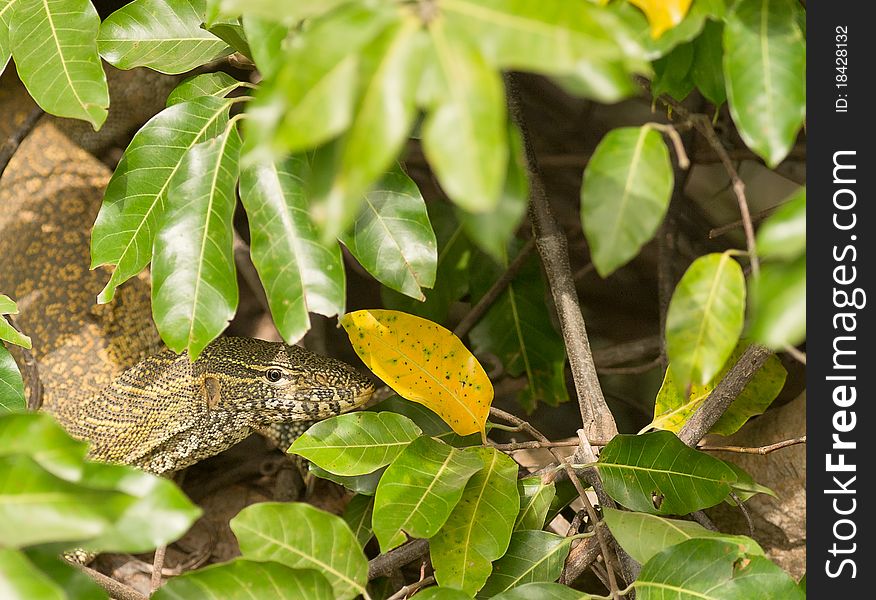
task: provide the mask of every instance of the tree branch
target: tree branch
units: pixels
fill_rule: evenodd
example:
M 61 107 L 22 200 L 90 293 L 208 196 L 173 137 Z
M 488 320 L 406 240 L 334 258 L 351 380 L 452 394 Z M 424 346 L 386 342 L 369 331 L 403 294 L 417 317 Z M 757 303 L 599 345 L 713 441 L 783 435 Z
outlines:
M 773 353 L 768 349 L 757 344 L 752 344 L 745 351 L 734 366 L 727 373 L 691 417 L 677 436 L 687 445 L 693 447 L 703 438 L 752 379 L 756 373 Z
M 369 581 L 379 577 L 387 576 L 395 570 L 420 558 L 426 554 L 429 549 L 428 540 L 424 539 L 414 539 L 386 553 L 380 555 L 369 561 L 368 576 Z
M 9 162 L 20 145 L 27 136 L 34 128 L 44 113 L 44 111 L 38 106 L 32 109 L 30 113 L 26 116 L 24 121 L 0 147 L 0 176 L 2 176 Z
M 67 561 L 90 577 L 93 581 L 103 589 L 113 598 L 119 600 L 148 600 L 148 597 L 142 594 L 134 589 L 115 580 L 95 570 L 83 565 L 73 562 Z

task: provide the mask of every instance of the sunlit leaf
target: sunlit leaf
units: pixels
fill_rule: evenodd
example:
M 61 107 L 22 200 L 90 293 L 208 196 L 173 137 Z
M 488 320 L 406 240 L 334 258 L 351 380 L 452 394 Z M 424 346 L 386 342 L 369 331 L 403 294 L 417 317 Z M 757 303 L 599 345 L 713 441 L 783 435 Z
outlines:
M 309 202 L 302 180 L 309 168 L 306 157 L 296 156 L 282 161 L 254 164 L 241 171 L 240 195 L 249 220 L 252 258 L 266 293 L 274 322 L 283 338 L 289 343 L 297 342 L 310 328 L 310 312 L 331 316 L 344 312 L 346 283 L 341 251 L 336 242 L 323 244 L 309 216 Z
M 753 318 L 750 326 L 749 335 L 754 339 L 773 349 L 781 349 L 801 343 L 806 338 L 806 254 L 791 262 L 783 262 L 767 264 L 762 267 L 759 277 L 752 281 L 751 310 Z M 864 301 L 862 291 L 847 290 L 849 306 L 855 305 L 862 306 Z
M 414 537 L 428 538 L 438 533 L 462 495 L 467 483 L 474 473 L 484 467 L 483 462 L 477 454 L 457 449 L 432 438 L 423 436 L 411 443 L 387 469 L 380 481 L 376 492 L 372 525 L 383 553 L 403 543 L 406 539 L 406 533 Z
M 521 479 L 517 482 L 520 501 L 519 511 L 515 525 L 515 531 L 528 529 L 539 530 L 544 527 L 547 514 L 556 493 L 556 487 L 554 482 L 545 484 L 538 475 Z
M 764 551 L 755 541 L 748 537 L 731 535 L 708 529 L 692 521 L 669 519 L 640 512 L 621 511 L 604 506 L 603 511 L 605 521 L 616 540 L 637 562 L 644 564 L 658 553 L 671 546 L 693 538 L 720 538 L 740 545 L 747 554 L 764 556 Z
M 775 259 L 794 260 L 806 252 L 806 189 L 802 188 L 796 193 L 773 214 L 764 221 L 757 233 L 757 247 L 758 255 L 764 259 Z
M 111 64 L 121 69 L 130 69 L 141 65 L 163 73 L 176 74 L 185 72 L 231 53 L 232 49 L 223 41 L 202 27 L 205 9 L 205 0 L 134 0 L 113 13 L 102 22 L 98 39 L 101 56 Z
M 516 127 L 510 124 L 508 129 L 509 145 L 509 157 L 505 184 L 498 203 L 492 211 L 485 213 L 471 213 L 457 208 L 457 215 L 469 239 L 495 260 L 501 262 L 504 258 L 507 246 L 524 218 L 529 200 L 529 183 L 526 169 L 521 136 Z
M 27 406 L 26 400 L 24 394 L 24 387 L 21 374 L 15 361 L 9 351 L 0 342 L 0 414 L 7 412 L 17 412 L 25 410 Z M 4 319 L 1 315 L 0 319 Z
M 707 383 L 721 369 L 738 341 L 743 327 L 745 306 L 745 281 L 741 266 L 727 253 L 713 253 L 699 258 L 691 264 L 676 287 L 669 305 L 666 320 L 666 349 L 676 383 L 681 386 Z
M 640 8 L 646 14 L 651 26 L 651 34 L 653 38 L 657 39 L 666 31 L 679 24 L 684 18 L 691 4 L 691 0 L 629 0 L 629 2 Z
M 0 0 L 0 75 L 4 72 L 12 53 L 9 35 L 9 31 L 11 24 L 12 13 L 16 0 Z
M 424 289 L 425 301 L 421 301 L 402 294 L 384 286 L 381 290 L 381 297 L 385 308 L 414 314 L 438 323 L 444 323 L 453 304 L 463 298 L 469 291 L 469 272 L 473 252 L 468 238 L 463 231 L 463 226 L 457 220 L 451 207 L 444 203 L 432 202 L 427 205 L 428 217 L 436 237 L 438 248 L 435 282 L 431 289 Z
M 734 471 L 722 461 L 702 452 L 691 449 L 670 432 L 660 431 L 641 435 L 618 435 L 602 451 L 597 466 L 607 493 L 618 502 L 629 509 L 654 514 L 673 514 L 682 515 L 720 503 L 728 494 L 737 477 Z
M 659 38 L 655 39 L 651 34 L 651 27 L 643 12 L 627 2 L 614 2 L 609 5 L 609 9 L 617 15 L 633 33 L 636 40 L 645 48 L 646 56 L 651 60 L 661 57 L 680 44 L 691 41 L 699 35 L 708 19 L 719 21 L 723 18 L 726 10 L 726 0 L 693 0 L 692 4 L 685 17 L 680 23 L 664 32 Z
M 418 317 L 388 310 L 362 310 L 344 315 L 339 321 L 347 333 L 357 354 L 369 368 L 394 390 L 405 398 L 423 404 L 437 413 L 460 435 L 483 432 L 493 395 L 492 385 L 482 366 L 455 335 L 439 325 Z
M 528 583 L 491 597 L 496 600 L 588 600 L 592 597 L 588 594 L 558 583 L 542 582 L 538 583 Z
M 165 109 L 148 121 L 133 138 L 109 182 L 92 232 L 91 253 L 93 268 L 103 265 L 116 265 L 108 282 L 97 298 L 99 303 L 106 303 L 112 300 L 117 287 L 143 270 L 152 258 L 153 242 L 166 207 L 168 189 L 177 172 L 182 168 L 184 156 L 194 145 L 216 136 L 226 128 L 231 101 L 214 97 L 203 97 Z
M 337 475 L 324 470 L 312 463 L 308 467 L 309 472 L 318 477 L 324 479 L 334 482 L 357 494 L 368 496 L 374 496 L 379 482 L 386 468 L 381 468 L 373 472 L 364 475 L 348 476 Z
M 471 212 L 485 212 L 494 209 L 499 201 L 506 173 L 508 148 L 505 120 L 506 114 L 502 81 L 471 43 L 448 28 L 442 20 L 436 19 L 430 25 L 429 29 L 434 55 L 427 70 L 431 68 L 436 90 L 428 100 L 428 114 L 423 125 L 423 150 L 443 189 L 457 205 Z
M 23 334 L 13 327 L 7 320 L 6 315 L 14 315 L 19 313 L 17 305 L 12 299 L 0 293 L 0 340 L 29 349 L 32 347 L 30 337 Z
M 643 567 L 635 583 L 638 600 L 661 600 L 666 598 L 667 589 L 673 590 L 672 597 L 681 600 L 748 600 L 752 598 L 772 598 L 786 600 L 802 600 L 805 596 L 788 574 L 763 556 L 750 556 L 739 544 L 718 539 L 699 538 L 689 540 L 668 548 L 651 558 Z
M 647 125 L 639 128 L 622 128 L 611 131 L 598 145 L 586 167 L 581 192 L 581 216 L 583 228 L 590 247 L 592 260 L 598 272 L 605 277 L 634 257 L 645 243 L 651 239 L 660 225 L 668 207 L 673 187 L 673 173 L 668 151 L 659 132 Z
M 29 561 L 25 554 L 13 548 L 0 547 L 0 588 L 3 592 L 3 598 L 10 600 L 30 600 L 36 598 L 43 600 L 67 600 L 68 597 L 63 588 L 56 584 Z
M 484 467 L 469 479 L 461 498 L 438 533 L 430 539 L 430 555 L 439 585 L 459 589 L 474 595 L 483 585 L 492 571 L 491 561 L 501 558 L 508 546 L 519 506 L 517 491 L 517 464 L 507 456 L 492 448 L 476 448 L 466 451 L 479 455 Z
M 367 561 L 353 534 L 343 519 L 303 503 L 261 503 L 247 507 L 231 520 L 231 527 L 240 544 L 240 548 L 244 558 L 259 561 L 274 561 L 295 569 L 314 569 L 328 579 L 338 600 L 347 600 L 365 592 L 365 585 L 367 581 Z
M 356 412 L 317 422 L 293 443 L 289 452 L 306 458 L 329 472 L 344 476 L 365 475 L 391 463 L 422 432 L 409 418 L 389 412 Z
M 484 597 L 490 597 L 494 595 L 531 582 L 553 582 L 559 577 L 570 548 L 572 539 L 543 531 L 527 530 L 513 533 L 507 552 L 494 565 L 492 574 L 479 594 Z
M 350 0 L 326 0 L 312 1 L 290 0 L 208 0 L 208 8 L 207 23 L 212 24 L 220 15 L 226 17 L 239 16 L 245 12 L 244 19 L 247 15 L 251 14 L 280 21 L 289 24 L 295 24 L 305 19 L 317 17 L 334 9 Z
M 171 578 L 151 596 L 155 600 L 189 600 L 197 597 L 206 600 L 251 600 L 255 598 L 270 598 L 278 600 L 298 600 L 304 598 L 311 600 L 335 600 L 330 582 L 318 570 L 293 568 L 274 562 L 259 562 L 239 558 L 230 562 L 212 565 Z
M 177 352 L 187 351 L 194 361 L 202 350 L 223 331 L 236 311 L 238 296 L 237 280 L 232 248 L 233 241 L 232 220 L 235 207 L 240 140 L 235 127 L 229 126 L 221 136 L 194 146 L 183 156 L 179 170 L 170 186 L 168 194 L 168 209 L 162 220 L 162 227 L 155 240 L 152 299 L 154 317 L 158 330 L 168 347 Z
M 537 257 L 533 255 L 527 259 L 517 276 L 472 330 L 470 336 L 473 350 L 478 354 L 489 353 L 498 356 L 510 376 L 526 376 L 527 386 L 516 397 L 527 411 L 533 411 L 539 402 L 556 405 L 569 399 L 565 381 L 565 349 L 562 339 L 554 328 L 550 320 L 543 281 Z M 474 261 L 475 267 L 472 271 L 472 294 L 474 302 L 479 300 L 489 288 L 505 271 L 505 267 L 488 259 Z
M 785 158 L 793 144 L 805 117 L 806 103 L 805 77 L 806 63 L 805 40 L 796 19 L 800 4 L 792 0 L 741 0 L 735 4 L 725 20 L 724 37 L 724 70 L 729 108 L 740 135 L 748 147 L 763 158 L 770 167 L 774 167 Z
M 226 43 L 232 49 L 248 59 L 252 60 L 252 52 L 242 25 L 238 19 L 231 18 L 217 20 L 210 25 L 204 27 L 212 34 Z
M 283 43 L 289 33 L 288 28 L 271 19 L 265 18 L 252 13 L 248 13 L 242 17 L 243 27 L 251 49 L 254 61 L 261 75 L 265 78 L 272 78 L 283 63 Z
M 413 298 L 423 299 L 422 288 L 431 288 L 434 284 L 437 265 L 437 242 L 428 217 L 425 203 L 417 185 L 397 166 L 392 172 L 386 174 L 383 178 L 365 197 L 359 214 L 350 232 L 340 238 L 364 268 L 383 284 Z
M 89 122 L 97 131 L 106 119 L 109 96 L 106 78 L 98 55 L 97 36 L 100 19 L 90 0 L 15 0 L 9 24 L 9 41 L 18 74 L 30 94 L 43 110 L 57 116 L 81 119 Z
M 389 411 L 408 417 L 422 430 L 423 434 L 440 440 L 454 447 L 463 447 L 480 444 L 481 440 L 479 432 L 463 436 L 458 435 L 451 428 L 438 414 L 421 404 L 407 400 L 394 394 L 371 409 L 377 412 Z
M 166 102 L 167 107 L 201 97 L 206 96 L 224 97 L 233 90 L 245 84 L 224 72 L 215 72 L 213 73 L 205 73 L 187 78 L 177 85 L 169 95 Z
M 432 586 L 416 593 L 421 597 L 421 600 L 470 600 L 471 597 L 463 591 L 451 588 Z
M 416 115 L 415 94 L 422 70 L 424 33 L 420 29 L 420 22 L 412 14 L 390 26 L 362 50 L 359 56 L 360 97 L 353 111 L 350 126 L 342 141 L 335 178 L 326 202 L 328 224 L 334 225 L 333 221 L 339 220 L 338 226 L 345 228 L 348 223 L 344 216 L 361 202 L 361 196 L 391 168 L 409 134 Z
M 741 342 L 732 353 L 723 367 L 710 381 L 703 385 L 691 385 L 689 395 L 685 395 L 686 389 L 673 380 L 672 370 L 668 369 L 661 387 L 657 395 L 654 412 L 654 419 L 646 428 L 664 429 L 678 433 L 741 356 L 749 344 Z M 735 433 L 749 418 L 763 413 L 777 396 L 783 387 L 787 373 L 778 358 L 773 354 L 757 372 L 709 432 L 727 436 Z

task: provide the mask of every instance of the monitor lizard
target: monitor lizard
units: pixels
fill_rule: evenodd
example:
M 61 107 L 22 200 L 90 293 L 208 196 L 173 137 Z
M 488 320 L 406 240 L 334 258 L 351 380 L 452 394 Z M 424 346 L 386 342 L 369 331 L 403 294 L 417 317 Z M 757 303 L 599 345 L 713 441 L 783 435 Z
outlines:
M 106 269 L 89 270 L 89 235 L 109 174 L 106 167 L 63 135 L 51 120 L 44 117 L 19 147 L 0 181 L 0 291 L 17 299 L 20 310 L 14 323 L 32 338 L 36 370 L 23 368 L 30 389 L 41 388 L 42 409 L 52 414 L 72 436 L 89 441 L 91 459 L 128 464 L 156 474 L 171 473 L 220 452 L 258 430 L 286 445 L 311 422 L 350 410 L 365 403 L 373 390 L 370 380 L 345 363 L 287 344 L 244 338 L 220 338 L 208 346 L 196 362 L 163 348 L 151 318 L 149 281 L 144 275 L 121 286 L 113 303 L 96 306 L 95 297 L 110 275 Z M 0 140 L 6 140 L 35 105 L 8 70 L 0 84 Z M 16 354 L 21 365 L 28 357 Z

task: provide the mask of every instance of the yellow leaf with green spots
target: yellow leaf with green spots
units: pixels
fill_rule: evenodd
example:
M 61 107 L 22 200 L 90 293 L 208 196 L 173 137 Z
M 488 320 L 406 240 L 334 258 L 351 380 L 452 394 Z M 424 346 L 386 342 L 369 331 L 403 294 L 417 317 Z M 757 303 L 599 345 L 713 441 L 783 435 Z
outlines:
M 657 39 L 665 32 L 677 25 L 683 20 L 690 7 L 692 0 L 629 0 L 629 2 L 640 9 L 646 16 L 650 25 L 652 38 Z
M 340 320 L 350 339 L 354 349 L 366 366 L 402 397 L 424 405 L 439 415 L 459 435 L 483 432 L 494 392 L 490 381 L 482 366 L 456 335 L 438 324 L 403 312 L 388 310 L 361 310 L 344 315 Z
M 735 364 L 749 344 L 740 342 L 736 347 L 723 368 L 717 375 L 704 385 L 691 385 L 689 396 L 685 397 L 684 393 L 673 379 L 672 372 L 669 368 L 656 398 L 654 420 L 642 430 L 659 429 L 677 432 L 681 429 L 725 375 Z M 726 436 L 734 433 L 752 416 L 762 414 L 780 392 L 784 384 L 787 373 L 779 360 L 774 354 L 766 362 L 709 432 Z

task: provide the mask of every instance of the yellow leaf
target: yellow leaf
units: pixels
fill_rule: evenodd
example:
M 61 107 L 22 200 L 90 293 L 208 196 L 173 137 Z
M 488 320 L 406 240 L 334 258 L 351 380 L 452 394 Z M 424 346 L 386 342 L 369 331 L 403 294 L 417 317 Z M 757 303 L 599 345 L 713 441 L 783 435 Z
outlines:
M 629 0 L 629 2 L 644 12 L 650 24 L 652 38 L 657 39 L 666 31 L 680 23 L 684 18 L 690 7 L 692 0 Z
M 361 310 L 344 315 L 340 320 L 350 339 L 354 349 L 366 366 L 402 397 L 424 405 L 439 415 L 459 436 L 479 432 L 483 433 L 494 391 L 488 376 L 477 360 L 456 335 L 438 324 L 403 312 L 388 310 Z

